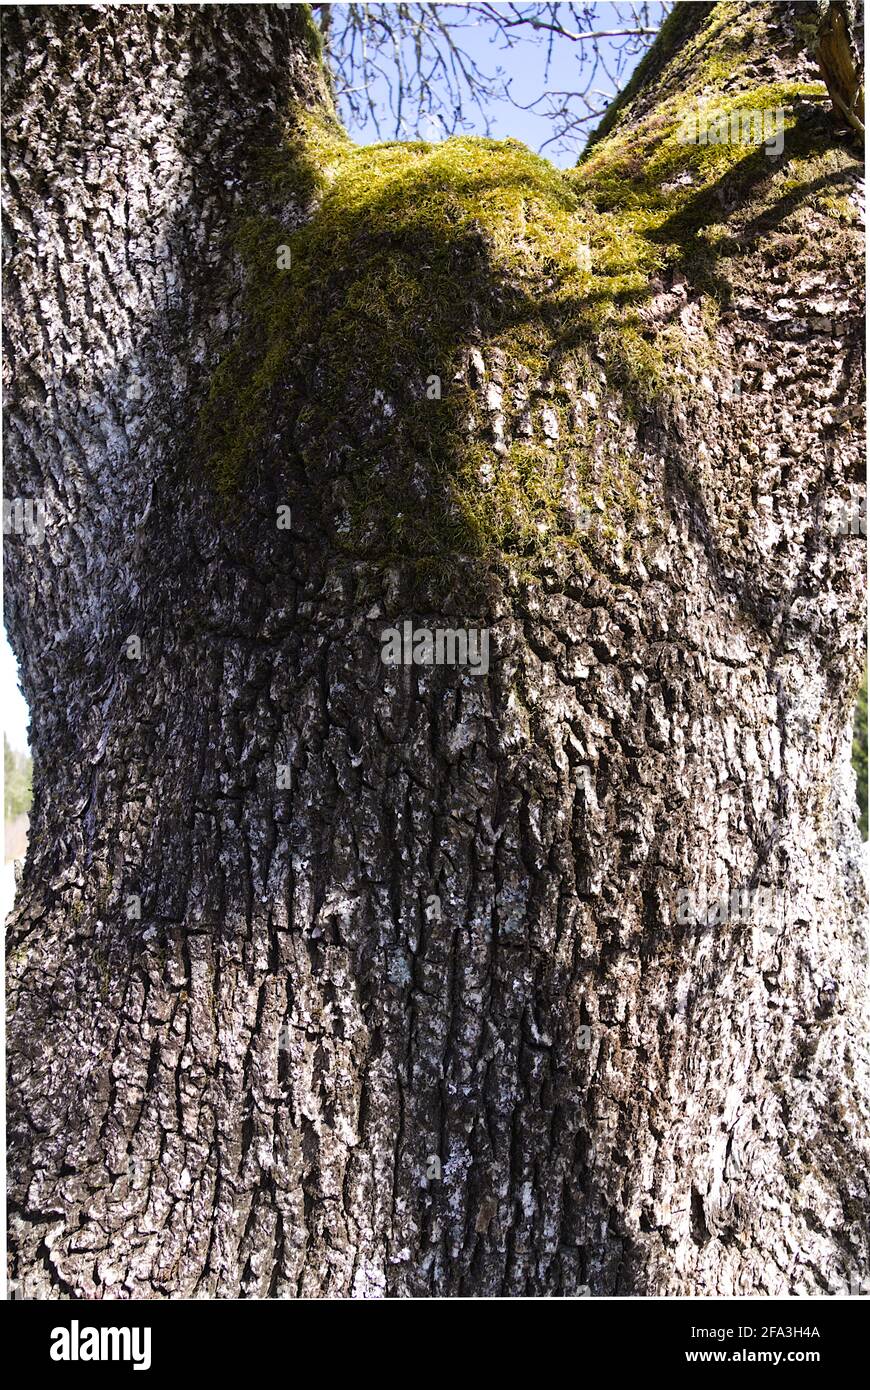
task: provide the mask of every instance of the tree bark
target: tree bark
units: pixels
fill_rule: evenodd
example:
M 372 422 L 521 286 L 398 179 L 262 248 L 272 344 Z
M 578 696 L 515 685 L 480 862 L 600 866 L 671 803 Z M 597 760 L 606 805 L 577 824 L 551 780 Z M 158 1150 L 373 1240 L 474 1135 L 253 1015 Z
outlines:
M 26 1297 L 261 1297 L 830 1293 L 868 1277 L 866 946 L 859 850 L 848 770 L 850 711 L 862 667 L 861 542 L 827 523 L 860 477 L 861 239 L 845 211 L 858 167 L 846 137 L 812 101 L 796 113 L 817 164 L 787 188 L 726 178 L 698 196 L 692 234 L 725 222 L 732 239 L 712 341 L 701 328 L 705 264 L 690 258 L 649 281 L 640 310 L 650 336 L 680 325 L 685 391 L 638 405 L 609 373 L 578 383 L 554 345 L 549 360 L 597 485 L 629 459 L 642 498 L 638 518 L 530 564 L 457 555 L 454 575 L 427 586 L 412 565 L 347 554 L 318 478 L 304 473 L 314 415 L 275 408 L 242 500 L 221 501 L 200 455 L 201 414 L 215 368 L 244 334 L 245 270 L 233 236 L 241 208 L 264 200 L 261 155 L 282 147 L 300 111 L 329 113 L 330 96 L 301 6 L 159 7 L 11 10 L 4 15 L 6 250 L 6 496 L 44 499 L 45 539 L 7 536 L 7 620 L 32 716 L 35 797 L 25 876 L 7 935 L 10 1277 Z M 753 11 L 756 56 L 731 89 L 807 78 L 799 29 L 811 5 L 682 6 L 607 138 L 631 137 Z M 469 308 L 459 383 L 481 407 L 468 437 L 500 459 L 512 436 L 552 437 L 554 381 L 531 377 L 515 410 L 498 411 L 511 367 Z M 329 423 L 330 500 L 372 433 L 388 476 L 405 477 L 399 429 L 364 362 L 345 417 Z M 380 632 L 401 623 L 490 630 L 490 670 L 383 665 Z M 684 893 L 731 903 L 723 922 L 679 920 Z M 290 230 L 317 218 L 317 198 L 279 195 Z M 307 390 L 314 410 L 326 367 L 315 344 Z M 274 524 L 294 475 L 292 529 Z

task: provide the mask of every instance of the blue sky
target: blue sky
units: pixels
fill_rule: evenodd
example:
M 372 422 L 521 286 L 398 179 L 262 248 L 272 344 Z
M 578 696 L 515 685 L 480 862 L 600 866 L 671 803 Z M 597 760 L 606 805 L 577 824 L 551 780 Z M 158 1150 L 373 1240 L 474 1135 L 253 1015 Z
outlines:
M 552 45 L 549 71 L 546 75 L 547 41 L 543 36 L 506 50 L 501 39 L 494 39 L 492 27 L 482 25 L 462 29 L 461 45 L 487 75 L 493 76 L 499 67 L 510 80 L 514 101 L 526 106 L 547 88 L 568 91 L 577 90 L 579 46 L 566 39 L 556 37 Z M 19 751 L 27 750 L 28 709 L 18 686 L 17 665 L 4 631 L 0 643 L 0 698 L 4 730 L 11 745 Z M 552 136 L 552 123 L 548 118 L 504 102 L 490 108 L 490 134 L 495 138 L 513 137 L 537 150 Z M 595 7 L 595 26 L 606 31 L 615 27 L 613 5 L 598 3 Z M 551 144 L 542 151 L 555 163 L 564 166 L 576 163 L 577 151 L 557 150 Z M 350 132 L 361 143 L 371 143 L 379 138 L 371 121 L 363 129 Z M 476 118 L 468 133 L 486 134 L 484 123 L 472 107 L 468 114 Z M 639 57 L 627 62 L 621 78 L 623 84 L 627 81 Z M 574 24 L 567 7 L 563 6 L 563 22 L 573 29 Z M 393 139 L 393 130 L 388 119 L 381 138 Z M 601 86 L 610 95 L 614 90 L 602 76 Z M 611 46 L 605 41 L 601 48 L 612 52 Z M 376 90 L 376 98 L 382 99 L 384 92 Z M 434 128 L 427 136 L 437 138 Z
M 509 49 L 494 25 L 468 18 L 457 31 L 457 40 L 486 75 L 493 76 L 499 67 L 510 80 L 513 99 L 520 106 L 527 106 L 547 90 L 570 92 L 578 90 L 581 53 L 589 54 L 589 47 L 559 36 L 550 37 L 545 31 L 534 34 L 528 29 L 513 31 L 528 36 Z M 495 139 L 514 137 L 563 167 L 577 163 L 578 147 L 565 151 L 546 143 L 553 135 L 553 123 L 547 115 L 523 110 L 507 101 L 489 107 L 490 133 Z M 595 4 L 594 29 L 610 31 L 624 23 L 626 5 L 621 17 L 612 3 Z M 602 71 L 593 84 L 601 93 L 595 98 L 603 107 L 617 90 Z M 368 144 L 379 139 L 371 120 L 361 129 L 351 129 L 352 138 Z M 602 39 L 599 46 L 611 71 L 616 65 L 617 43 Z M 577 22 L 567 5 L 559 6 L 559 20 L 569 31 L 577 31 Z M 641 55 L 626 59 L 620 74 L 620 86 L 626 84 Z M 484 122 L 471 107 L 467 114 L 474 119 L 469 134 L 485 134 Z M 386 83 L 378 82 L 370 89 L 381 106 L 386 96 Z M 652 23 L 660 23 L 665 11 L 661 4 L 650 6 Z M 382 128 L 381 139 L 396 138 L 388 115 Z M 439 132 L 434 125 L 424 133 L 426 139 L 439 139 Z M 511 7 L 502 4 L 498 9 L 507 12 Z

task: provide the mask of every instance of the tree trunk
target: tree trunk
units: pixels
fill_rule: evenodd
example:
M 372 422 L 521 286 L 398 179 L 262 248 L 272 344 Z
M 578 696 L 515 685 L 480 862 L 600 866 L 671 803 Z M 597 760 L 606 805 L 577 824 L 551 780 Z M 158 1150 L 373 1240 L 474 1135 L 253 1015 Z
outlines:
M 826 1294 L 869 1275 L 864 899 L 848 765 L 850 712 L 861 669 L 863 544 L 837 521 L 860 479 L 861 239 L 854 222 L 856 160 L 804 52 L 811 5 L 681 5 L 606 131 L 577 171 L 558 175 L 511 142 L 354 152 L 337 132 L 308 14 L 299 6 L 44 8 L 5 12 L 6 495 L 44 503 L 44 533 L 7 536 L 7 619 L 32 715 L 35 797 L 26 872 L 9 929 L 8 1006 L 10 1255 L 16 1291 L 34 1297 Z M 686 144 L 673 133 L 683 95 L 757 107 L 759 90 L 788 113 L 783 155 Z M 489 666 L 384 663 L 384 632 L 404 625 L 489 632 Z M 573 280 L 564 248 L 584 244 Z

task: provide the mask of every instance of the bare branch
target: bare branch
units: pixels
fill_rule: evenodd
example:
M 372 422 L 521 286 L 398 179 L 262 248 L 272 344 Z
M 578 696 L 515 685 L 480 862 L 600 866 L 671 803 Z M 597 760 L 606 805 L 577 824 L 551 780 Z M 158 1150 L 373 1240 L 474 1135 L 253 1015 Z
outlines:
M 313 7 L 327 44 L 338 102 L 347 125 L 395 138 L 432 137 L 433 127 L 445 135 L 476 128 L 489 133 L 498 107 L 530 111 L 552 123 L 541 147 L 556 144 L 567 151 L 582 148 L 590 124 L 597 120 L 655 34 L 670 6 L 666 3 L 557 3 L 391 4 L 317 4 Z M 528 58 L 524 71 L 540 72 L 540 94 L 529 101 L 516 96 L 516 80 L 507 73 L 498 56 L 525 44 Z M 550 89 L 548 79 L 558 51 L 560 77 L 564 72 L 560 43 L 573 46 L 576 78 L 570 88 Z M 484 67 L 480 53 L 485 46 L 496 61 Z

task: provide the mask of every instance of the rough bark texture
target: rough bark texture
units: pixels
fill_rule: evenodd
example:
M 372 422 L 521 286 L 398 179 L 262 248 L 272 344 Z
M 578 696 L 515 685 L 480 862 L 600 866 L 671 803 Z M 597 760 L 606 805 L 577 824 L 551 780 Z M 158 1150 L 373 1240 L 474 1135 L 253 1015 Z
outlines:
M 825 1294 L 868 1276 L 866 939 L 848 761 L 849 714 L 861 668 L 863 544 L 827 523 L 860 475 L 860 237 L 840 205 L 854 193 L 855 159 L 820 104 L 797 115 L 813 139 L 818 177 L 774 197 L 736 177 L 703 194 L 733 240 L 719 318 L 708 332 L 690 267 L 651 282 L 641 310 L 651 334 L 676 323 L 687 345 L 681 394 L 634 409 L 587 344 L 595 390 L 552 353 L 552 376 L 508 393 L 509 363 L 471 326 L 458 350 L 485 442 L 553 436 L 555 379 L 596 484 L 629 459 L 641 504 L 631 529 L 613 517 L 583 549 L 554 550 L 538 564 L 456 562 L 455 586 L 426 592 L 403 563 L 377 566 L 338 547 L 317 480 L 296 476 L 292 531 L 275 528 L 284 449 L 306 457 L 306 416 L 278 420 L 243 498 L 221 504 L 197 455 L 198 412 L 214 365 L 240 331 L 242 270 L 233 249 L 232 222 L 256 183 L 253 155 L 280 142 L 287 112 L 329 103 L 299 7 L 171 7 L 8 11 L 5 15 L 7 495 L 45 498 L 45 543 L 7 537 L 7 620 L 33 718 L 35 800 L 26 873 L 8 934 L 10 1276 L 21 1295 L 40 1297 Z M 491 627 L 491 671 L 382 665 L 380 629 L 404 621 Z M 607 138 L 632 133 L 687 77 L 680 59 L 715 8 L 699 4 L 678 19 Z M 790 80 L 808 71 L 796 28 L 811 6 L 751 6 L 766 38 L 744 83 Z M 371 382 L 336 423 L 330 456 L 340 474 L 367 428 L 392 467 L 395 423 Z M 704 929 L 677 921 L 678 892 L 706 889 L 711 900 L 738 887 L 772 889 L 774 907 Z M 732 5 L 706 44 L 714 47 L 751 7 Z M 276 764 L 292 767 L 292 787 L 276 787 Z

